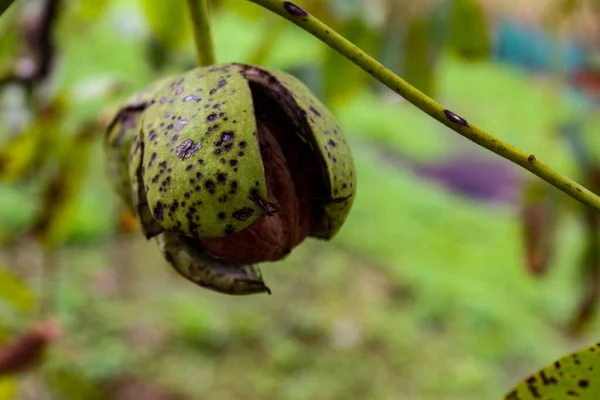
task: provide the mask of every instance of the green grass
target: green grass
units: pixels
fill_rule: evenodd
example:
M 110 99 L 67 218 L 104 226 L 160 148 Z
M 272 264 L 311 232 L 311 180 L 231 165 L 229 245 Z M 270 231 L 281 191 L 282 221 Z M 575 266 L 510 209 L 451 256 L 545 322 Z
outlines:
M 563 232 L 564 245 L 559 262 L 545 281 L 535 281 L 524 272 L 519 229 L 514 213 L 466 202 L 381 165 L 369 152 L 356 145 L 360 187 L 354 210 L 343 231 L 330 243 L 309 240 L 283 262 L 262 266 L 274 295 L 234 299 L 198 289 L 169 270 L 152 244 L 137 238 L 129 250 L 134 266 L 135 296 L 123 300 L 97 282 L 122 274 L 123 265 L 111 264 L 107 256 L 128 243 L 92 248 L 74 248 L 63 254 L 67 278 L 61 289 L 61 314 L 70 332 L 60 344 L 55 362 L 80 367 L 94 377 L 105 377 L 133 371 L 189 393 L 194 399 L 203 396 L 222 399 L 395 399 L 469 399 L 498 398 L 514 381 L 577 346 L 562 337 L 557 327 L 567 318 L 574 304 L 574 271 L 570 262 L 578 246 L 578 233 L 571 222 Z

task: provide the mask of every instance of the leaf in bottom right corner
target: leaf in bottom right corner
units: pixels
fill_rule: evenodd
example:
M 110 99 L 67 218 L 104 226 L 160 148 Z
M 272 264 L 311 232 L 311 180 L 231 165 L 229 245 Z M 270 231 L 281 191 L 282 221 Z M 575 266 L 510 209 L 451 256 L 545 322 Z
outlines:
M 530 376 L 518 384 L 505 396 L 503 400 L 596 400 L 600 399 L 600 343 L 587 348 L 565 356 Z

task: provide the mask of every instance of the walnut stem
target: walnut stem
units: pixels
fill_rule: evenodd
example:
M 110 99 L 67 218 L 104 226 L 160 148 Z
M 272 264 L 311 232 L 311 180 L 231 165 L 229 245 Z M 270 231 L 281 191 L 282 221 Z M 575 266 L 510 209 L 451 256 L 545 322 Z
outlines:
M 211 30 L 207 0 L 187 0 L 189 12 L 192 22 L 193 30 L 198 62 L 198 66 L 205 66 L 215 64 L 215 56 Z

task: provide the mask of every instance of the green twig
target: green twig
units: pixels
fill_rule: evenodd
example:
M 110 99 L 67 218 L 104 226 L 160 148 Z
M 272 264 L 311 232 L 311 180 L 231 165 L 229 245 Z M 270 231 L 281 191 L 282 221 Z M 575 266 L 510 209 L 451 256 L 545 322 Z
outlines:
M 456 132 L 468 139 L 500 156 L 509 160 L 531 172 L 583 204 L 600 211 L 600 198 L 584 187 L 567 177 L 554 170 L 536 158 L 533 154 L 527 153 L 475 126 L 451 111 L 446 109 L 399 77 L 376 60 L 316 18 L 289 1 L 273 0 L 249 0 L 281 16 L 310 33 L 340 53 L 421 110 Z
M 215 57 L 211 30 L 207 0 L 187 0 L 189 12 L 192 22 L 194 38 L 199 66 L 205 66 L 215 64 Z

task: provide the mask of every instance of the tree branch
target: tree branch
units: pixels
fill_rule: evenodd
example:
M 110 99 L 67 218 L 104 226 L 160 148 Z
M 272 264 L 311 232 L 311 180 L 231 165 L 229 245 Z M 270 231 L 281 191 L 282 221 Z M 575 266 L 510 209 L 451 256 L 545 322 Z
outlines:
M 248 0 L 285 18 L 319 39 L 407 100 L 422 111 L 469 140 L 524 168 L 583 204 L 600 211 L 600 198 L 584 187 L 540 161 L 532 154 L 526 152 L 492 135 L 469 122 L 455 113 L 445 108 L 396 75 L 390 70 L 319 20 L 301 8 L 289 1 L 273 0 Z

